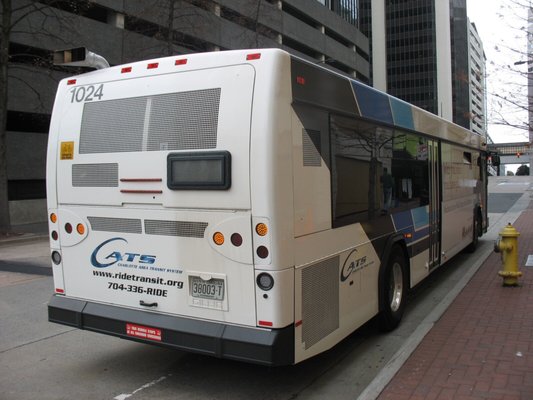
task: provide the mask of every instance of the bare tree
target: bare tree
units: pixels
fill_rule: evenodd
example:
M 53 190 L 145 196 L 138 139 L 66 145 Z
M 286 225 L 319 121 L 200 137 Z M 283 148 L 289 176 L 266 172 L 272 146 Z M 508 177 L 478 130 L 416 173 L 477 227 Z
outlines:
M 488 77 L 491 81 L 492 89 L 488 91 L 489 99 L 489 105 L 491 109 L 488 119 L 491 124 L 511 127 L 528 133 L 533 130 L 530 117 L 532 102 L 531 86 L 533 85 L 533 57 L 531 53 L 533 42 L 532 33 L 528 27 L 533 20 L 530 0 L 509 0 L 500 4 L 500 12 L 498 16 L 501 21 L 501 27 L 512 33 L 512 40 L 509 38 L 501 39 L 500 43 L 494 45 L 495 52 L 499 55 L 498 59 L 489 60 L 489 67 L 490 71 Z

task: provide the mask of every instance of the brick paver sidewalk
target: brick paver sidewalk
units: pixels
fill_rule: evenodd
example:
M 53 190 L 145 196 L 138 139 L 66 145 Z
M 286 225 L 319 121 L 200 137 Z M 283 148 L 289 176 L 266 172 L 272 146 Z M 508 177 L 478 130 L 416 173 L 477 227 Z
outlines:
M 378 399 L 410 400 L 427 399 L 478 399 L 533 400 L 533 267 L 524 267 L 528 255 L 533 253 L 533 209 L 529 209 L 523 212 L 514 225 L 519 232 L 519 265 L 523 274 L 518 288 L 502 287 L 502 278 L 497 274 L 502 268 L 499 254 L 493 252 L 403 366 L 381 394 Z

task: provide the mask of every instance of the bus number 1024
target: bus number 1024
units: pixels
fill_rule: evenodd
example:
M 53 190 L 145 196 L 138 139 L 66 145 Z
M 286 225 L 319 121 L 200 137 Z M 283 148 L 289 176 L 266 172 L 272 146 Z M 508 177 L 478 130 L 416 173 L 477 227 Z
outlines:
M 71 103 L 76 102 L 80 102 L 93 101 L 95 98 L 99 100 L 103 97 L 103 90 L 104 84 L 99 84 L 101 85 L 95 86 L 96 85 L 82 86 L 73 88 L 69 91 L 71 94 L 71 100 L 70 98 Z

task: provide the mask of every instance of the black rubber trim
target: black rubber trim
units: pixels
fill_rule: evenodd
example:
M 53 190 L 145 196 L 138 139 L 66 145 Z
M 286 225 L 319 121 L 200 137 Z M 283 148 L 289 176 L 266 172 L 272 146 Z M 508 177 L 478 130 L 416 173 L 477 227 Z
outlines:
M 120 337 L 125 339 L 208 355 L 228 359 L 243 361 L 264 365 L 275 366 L 294 364 L 294 324 L 282 329 L 275 329 L 269 330 L 243 327 L 166 315 L 73 299 L 58 295 L 53 295 L 48 305 L 48 321 Z M 162 333 L 162 342 L 127 336 L 126 331 L 126 323 L 136 324 L 161 329 Z

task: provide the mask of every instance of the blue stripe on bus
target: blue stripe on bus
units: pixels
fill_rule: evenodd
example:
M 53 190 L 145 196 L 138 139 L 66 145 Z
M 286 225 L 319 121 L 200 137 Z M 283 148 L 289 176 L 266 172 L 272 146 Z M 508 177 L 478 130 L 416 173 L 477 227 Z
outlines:
M 390 124 L 394 124 L 391 107 L 388 96 L 372 88 L 355 81 L 351 81 L 359 108 L 362 116 L 371 119 Z
M 407 233 L 411 232 L 413 228 L 413 220 L 412 215 L 410 210 L 406 210 L 408 211 L 403 211 L 392 214 L 393 221 L 395 227 L 398 232 L 404 232 L 407 228 Z
M 394 124 L 405 128 L 413 130 L 415 129 L 411 105 L 403 101 L 390 97 L 390 103 L 394 120 Z
M 396 231 L 409 236 L 405 236 L 406 243 L 409 245 L 414 242 L 421 240 L 429 235 L 429 226 L 428 224 L 429 220 L 428 207 L 426 206 L 391 214 Z
M 418 230 L 429 225 L 429 206 L 423 206 L 411 210 L 412 218 L 413 218 L 414 230 Z

